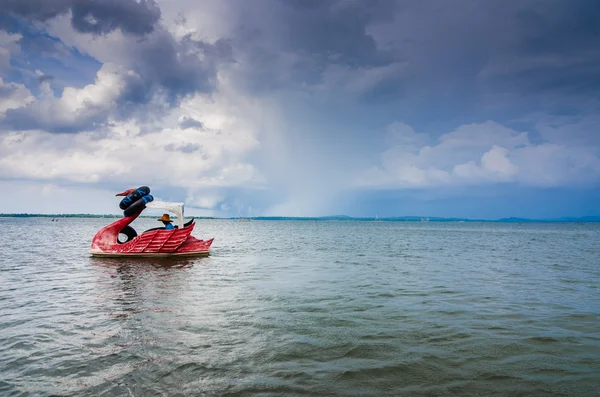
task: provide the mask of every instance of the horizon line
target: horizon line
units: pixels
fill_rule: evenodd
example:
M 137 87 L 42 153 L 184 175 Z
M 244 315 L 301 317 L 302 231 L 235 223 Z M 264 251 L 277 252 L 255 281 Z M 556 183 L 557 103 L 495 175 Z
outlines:
M 345 220 L 368 221 L 390 221 L 441 222 L 570 222 L 600 222 L 600 215 L 572 216 L 567 216 L 547 218 L 510 217 L 490 218 L 480 218 L 428 216 L 417 216 L 410 215 L 379 217 L 366 217 L 343 215 L 307 216 L 284 216 L 286 215 L 268 216 L 243 217 L 237 216 L 223 217 L 217 216 L 198 216 L 188 215 L 186 218 L 228 220 Z M 69 213 L 0 213 L 0 217 L 51 217 L 92 218 L 119 218 L 124 216 L 120 214 Z M 152 218 L 155 216 L 147 215 L 140 215 L 139 218 Z

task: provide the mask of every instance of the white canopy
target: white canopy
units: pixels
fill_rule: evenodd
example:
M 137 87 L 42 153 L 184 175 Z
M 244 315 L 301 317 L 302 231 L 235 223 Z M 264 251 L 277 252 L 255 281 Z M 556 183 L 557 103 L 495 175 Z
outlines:
M 175 202 L 153 201 L 146 204 L 146 208 L 160 209 L 168 211 L 174 213 L 177 217 L 179 228 L 183 228 L 184 222 L 184 203 Z

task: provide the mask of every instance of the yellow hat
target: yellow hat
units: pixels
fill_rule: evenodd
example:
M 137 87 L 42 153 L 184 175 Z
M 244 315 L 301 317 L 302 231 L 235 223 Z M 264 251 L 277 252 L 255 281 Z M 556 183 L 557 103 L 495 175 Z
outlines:
M 172 220 L 171 220 L 169 215 L 167 214 L 163 214 L 161 218 L 158 219 L 158 221 L 168 222 L 172 222 Z

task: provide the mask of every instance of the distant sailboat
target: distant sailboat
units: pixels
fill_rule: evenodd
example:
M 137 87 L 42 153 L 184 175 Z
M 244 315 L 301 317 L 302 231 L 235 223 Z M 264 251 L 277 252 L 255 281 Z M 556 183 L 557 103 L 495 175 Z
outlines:
M 375 221 L 376 222 L 383 222 L 381 221 L 383 220 L 379 219 L 378 214 L 376 214 Z

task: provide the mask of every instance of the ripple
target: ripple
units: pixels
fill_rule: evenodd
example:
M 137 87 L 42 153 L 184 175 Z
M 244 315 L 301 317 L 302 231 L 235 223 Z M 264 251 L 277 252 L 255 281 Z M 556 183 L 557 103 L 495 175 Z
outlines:
M 89 239 L 106 221 L 101 219 L 70 219 L 50 224 L 44 219 L 0 219 L 0 243 L 4 262 L 0 267 L 0 362 L 0 395 L 123 396 L 185 395 L 264 396 L 297 395 L 342 396 L 523 395 L 549 396 L 596 395 L 600 370 L 600 311 L 599 224 L 581 231 L 579 225 L 432 224 L 390 223 L 375 225 L 356 222 L 233 222 L 203 219 L 198 225 L 197 237 L 215 236 L 214 252 L 207 258 L 181 260 L 112 260 L 88 257 Z M 33 244 L 25 248 L 18 244 L 27 229 Z M 58 244 L 67 231 L 72 238 L 65 244 Z M 154 226 L 150 220 L 140 220 L 141 228 Z M 365 247 L 356 256 L 356 246 Z

